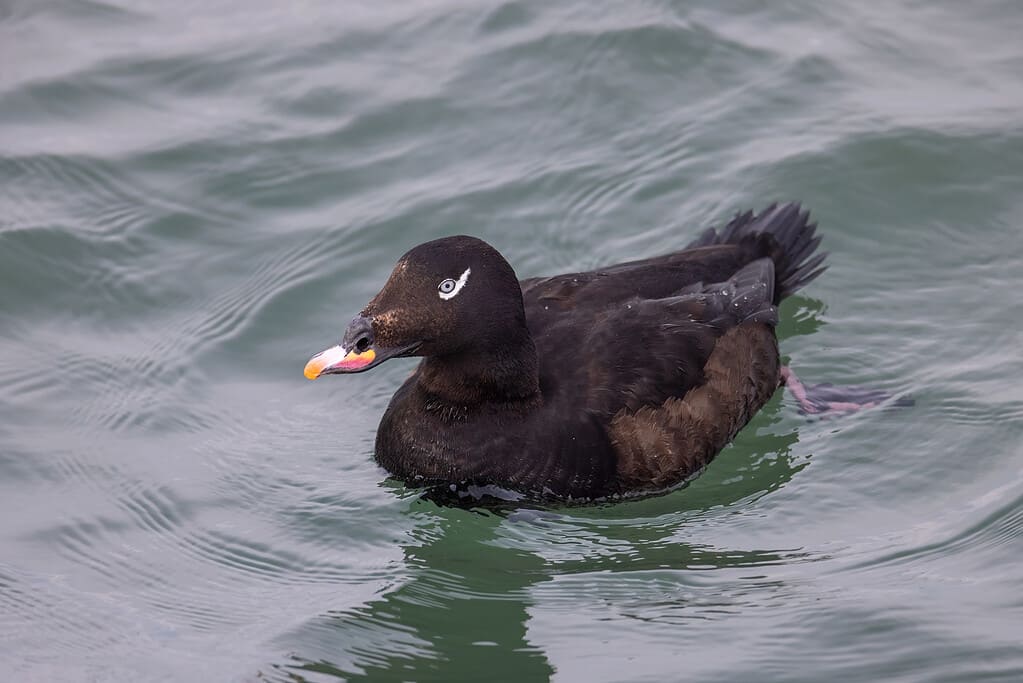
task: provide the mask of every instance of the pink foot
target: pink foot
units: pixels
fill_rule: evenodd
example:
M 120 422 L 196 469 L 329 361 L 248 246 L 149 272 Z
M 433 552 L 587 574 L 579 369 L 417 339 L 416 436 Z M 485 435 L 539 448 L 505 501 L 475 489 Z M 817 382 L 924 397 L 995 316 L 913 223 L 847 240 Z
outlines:
M 891 395 L 878 390 L 860 386 L 836 386 L 830 383 L 823 383 L 815 385 L 805 385 L 788 366 L 782 366 L 780 374 L 780 383 L 786 386 L 797 401 L 801 413 L 817 415 L 846 414 L 877 406 L 890 399 Z M 899 398 L 892 404 L 896 406 L 905 406 L 912 405 L 913 401 L 907 398 Z

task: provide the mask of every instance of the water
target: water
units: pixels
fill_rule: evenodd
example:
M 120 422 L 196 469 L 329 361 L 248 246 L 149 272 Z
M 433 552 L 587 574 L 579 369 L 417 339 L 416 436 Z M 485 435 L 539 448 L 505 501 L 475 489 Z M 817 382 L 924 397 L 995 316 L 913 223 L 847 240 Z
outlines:
M 663 681 L 1013 681 L 1023 679 L 1023 327 L 1023 13 L 1018 2 L 756 2 L 305 2 L 5 0 L 0 18 L 0 679 L 23 681 L 332 681 L 338 680 Z M 779 393 L 694 484 L 670 495 L 612 506 L 492 512 L 442 508 L 387 480 L 371 459 L 375 423 L 412 361 L 392 361 L 368 374 L 307 383 L 300 372 L 307 357 L 337 340 L 346 322 L 381 286 L 398 254 L 419 242 L 451 233 L 474 233 L 499 246 L 523 277 L 585 268 L 674 249 L 707 225 L 774 199 L 801 198 L 820 221 L 832 269 L 783 307 L 782 351 L 807 380 L 867 384 L 916 396 L 915 408 L 808 421 Z

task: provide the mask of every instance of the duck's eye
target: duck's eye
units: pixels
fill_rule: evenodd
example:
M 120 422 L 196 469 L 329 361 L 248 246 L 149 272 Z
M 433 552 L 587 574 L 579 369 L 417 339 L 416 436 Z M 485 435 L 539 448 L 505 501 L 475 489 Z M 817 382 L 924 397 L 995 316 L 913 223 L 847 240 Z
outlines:
M 465 285 L 467 281 L 471 271 L 467 268 L 457 280 L 449 278 L 441 281 L 438 287 L 439 297 L 444 300 L 449 300 L 458 294 Z

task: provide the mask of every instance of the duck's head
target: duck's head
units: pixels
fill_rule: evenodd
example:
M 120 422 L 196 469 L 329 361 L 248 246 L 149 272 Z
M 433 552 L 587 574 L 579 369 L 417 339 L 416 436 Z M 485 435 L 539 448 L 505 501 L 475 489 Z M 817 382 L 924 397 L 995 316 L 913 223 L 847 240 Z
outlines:
M 383 288 L 349 324 L 339 344 L 314 355 L 306 365 L 304 375 L 311 380 L 323 375 L 362 372 L 391 358 L 413 356 L 435 357 L 452 356 L 502 342 L 503 338 L 525 330 L 521 290 L 513 270 L 498 251 L 482 240 L 467 235 L 439 239 L 419 245 L 400 258 Z

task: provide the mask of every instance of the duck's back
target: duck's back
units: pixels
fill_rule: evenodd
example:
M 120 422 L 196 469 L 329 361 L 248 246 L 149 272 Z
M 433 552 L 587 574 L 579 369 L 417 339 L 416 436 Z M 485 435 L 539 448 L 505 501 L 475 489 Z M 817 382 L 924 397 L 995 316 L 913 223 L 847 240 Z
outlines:
M 776 267 L 775 304 L 822 273 L 826 253 L 814 253 L 821 239 L 815 235 L 816 224 L 809 222 L 809 214 L 795 202 L 779 206 L 773 205 L 758 214 L 747 212 L 737 214 L 724 228 L 707 230 L 681 250 L 650 258 L 622 263 L 591 271 L 522 280 L 521 285 L 527 316 L 541 326 L 551 312 L 573 312 L 580 316 L 631 299 L 659 299 L 676 295 L 685 288 L 700 283 L 725 282 L 750 262 L 763 258 L 770 258 Z

